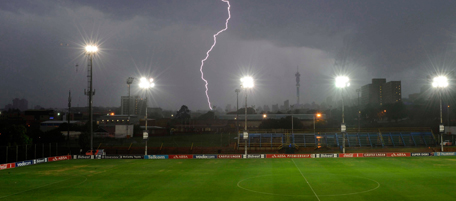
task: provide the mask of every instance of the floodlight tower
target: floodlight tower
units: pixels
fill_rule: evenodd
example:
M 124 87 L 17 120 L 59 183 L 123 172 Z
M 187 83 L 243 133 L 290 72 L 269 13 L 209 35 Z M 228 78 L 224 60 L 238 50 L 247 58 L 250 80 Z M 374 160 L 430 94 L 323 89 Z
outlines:
M 342 152 L 345 153 L 345 138 L 346 126 L 344 122 L 344 104 L 343 91 L 345 88 L 350 86 L 349 78 L 346 76 L 338 76 L 340 77 L 336 77 L 335 82 L 336 87 L 340 89 L 341 90 L 342 104 L 342 116 L 341 131 L 343 135 L 343 148 Z
M 145 109 L 145 130 L 143 133 L 143 137 L 145 140 L 145 155 L 147 155 L 147 146 L 148 138 L 147 121 L 148 121 L 147 116 L 147 100 L 148 100 L 147 96 L 147 92 L 149 88 L 152 88 L 156 85 L 153 83 L 153 79 L 151 78 L 148 79 L 144 77 L 143 76 L 140 80 L 139 87 L 145 90 L 145 102 L 146 100 Z
M 136 79 L 132 77 L 128 77 L 126 82 L 128 86 L 128 101 L 127 110 L 128 114 L 126 130 L 127 130 L 127 136 L 129 133 L 130 117 L 130 107 L 131 103 L 130 90 L 130 86 L 133 82 L 134 79 Z
M 440 120 L 439 129 L 441 145 L 441 150 L 443 153 L 443 141 L 444 127 L 442 113 L 442 92 L 448 85 L 448 81 L 447 77 L 443 76 L 436 76 L 438 77 L 434 77 L 433 80 L 432 86 L 435 88 L 437 88 L 439 94 L 440 110 Z
M 245 90 L 245 124 L 244 129 L 243 136 L 245 143 L 245 156 L 247 159 L 247 142 L 246 140 L 248 139 L 247 122 L 247 90 L 253 88 L 254 86 L 254 81 L 252 77 L 249 76 L 241 78 L 241 88 L 242 86 Z
M 85 90 L 85 95 L 88 95 L 89 99 L 89 111 L 90 137 L 91 135 L 90 145 L 91 153 L 93 153 L 93 107 L 92 109 L 93 103 L 93 95 L 95 95 L 95 91 L 93 89 L 93 84 L 92 79 L 93 79 L 92 75 L 93 75 L 92 71 L 93 63 L 93 57 L 98 51 L 98 47 L 93 45 L 87 45 L 85 48 L 87 56 L 88 56 L 88 76 L 87 74 L 88 80 L 88 91 Z
M 236 95 L 237 95 L 237 99 L 236 114 L 236 130 L 239 135 L 239 131 L 238 116 L 238 109 L 239 101 L 238 97 L 240 90 L 241 89 L 235 89 Z

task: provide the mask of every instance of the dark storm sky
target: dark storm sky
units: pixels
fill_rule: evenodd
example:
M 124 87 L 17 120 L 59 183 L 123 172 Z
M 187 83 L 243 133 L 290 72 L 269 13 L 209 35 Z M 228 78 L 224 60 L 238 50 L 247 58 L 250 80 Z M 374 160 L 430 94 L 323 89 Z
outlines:
M 456 44 L 456 1 L 400 0 L 383 1 L 355 0 L 316 1 L 266 0 L 231 0 L 231 18 L 227 30 L 218 36 L 217 43 L 204 67 L 205 77 L 209 83 L 209 94 L 213 105 L 225 108 L 226 104 L 236 105 L 235 91 L 241 76 L 249 74 L 255 78 L 256 86 L 249 98 L 249 105 L 261 106 L 281 103 L 288 98 L 292 104 L 296 101 L 295 74 L 297 65 L 301 74 L 301 102 L 321 102 L 328 96 L 335 96 L 333 77 L 339 74 L 350 75 L 352 85 L 347 92 L 356 97 L 355 90 L 375 78 L 381 77 L 389 80 L 402 80 L 403 97 L 419 91 L 426 75 L 438 71 L 453 70 Z M 208 109 L 205 95 L 204 83 L 200 78 L 199 67 L 213 41 L 212 35 L 224 28 L 227 15 L 227 4 L 219 0 L 129 1 L 118 0 L 100 1 L 52 1 L 42 0 L 18 1 L 0 0 L 0 108 L 16 97 L 29 99 L 29 106 L 40 105 L 44 107 L 65 107 L 69 89 L 73 96 L 73 106 L 87 106 L 87 97 L 82 93 L 87 86 L 87 63 L 83 47 L 89 41 L 96 42 L 101 50 L 95 59 L 94 70 L 95 106 L 120 106 L 120 96 L 127 94 L 126 78 L 146 75 L 155 78 L 156 86 L 151 92 L 151 105 L 168 109 L 177 109 L 185 103 L 191 110 Z M 132 95 L 145 95 L 133 83 Z

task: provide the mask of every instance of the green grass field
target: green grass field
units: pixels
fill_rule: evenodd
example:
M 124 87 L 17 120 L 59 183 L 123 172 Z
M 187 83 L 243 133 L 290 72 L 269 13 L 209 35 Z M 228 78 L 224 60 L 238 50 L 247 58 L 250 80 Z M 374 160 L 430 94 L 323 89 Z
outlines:
M 53 162 L 4 170 L 0 170 L 0 200 L 128 200 L 267 200 L 409 200 L 456 200 L 456 157 L 411 157 L 409 158 L 330 158 L 308 159 L 208 159 L 154 160 L 74 160 Z

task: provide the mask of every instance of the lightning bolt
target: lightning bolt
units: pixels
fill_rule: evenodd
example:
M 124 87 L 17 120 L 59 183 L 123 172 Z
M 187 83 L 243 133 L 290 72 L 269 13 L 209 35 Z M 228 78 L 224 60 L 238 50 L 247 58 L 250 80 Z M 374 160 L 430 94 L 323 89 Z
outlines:
M 228 7 L 227 8 L 228 14 L 228 18 L 226 19 L 225 28 L 219 31 L 215 34 L 213 35 L 214 41 L 210 49 L 207 51 L 206 56 L 201 62 L 200 73 L 201 71 L 201 79 L 205 82 L 205 86 L 206 90 L 205 92 L 207 99 L 209 107 L 212 110 L 210 99 L 208 93 L 208 83 L 206 79 L 204 79 L 204 74 L 202 68 L 203 70 L 204 63 L 208 58 L 210 53 L 216 44 L 216 37 L 221 33 L 228 29 L 228 24 L 230 17 L 231 19 L 230 8 L 230 4 L 228 0 L 223 0 L 221 1 L 227 3 Z

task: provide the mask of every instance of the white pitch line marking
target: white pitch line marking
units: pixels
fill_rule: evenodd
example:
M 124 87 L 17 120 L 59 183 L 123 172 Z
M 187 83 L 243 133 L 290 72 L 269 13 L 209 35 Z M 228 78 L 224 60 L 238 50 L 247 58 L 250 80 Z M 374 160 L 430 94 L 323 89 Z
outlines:
M 292 158 L 292 160 L 296 168 L 298 169 L 302 176 L 305 180 L 311 189 L 314 194 L 318 200 L 319 201 L 320 201 L 319 197 L 318 196 L 315 192 L 314 189 L 313 189 L 308 181 L 301 171 L 296 164 Z

